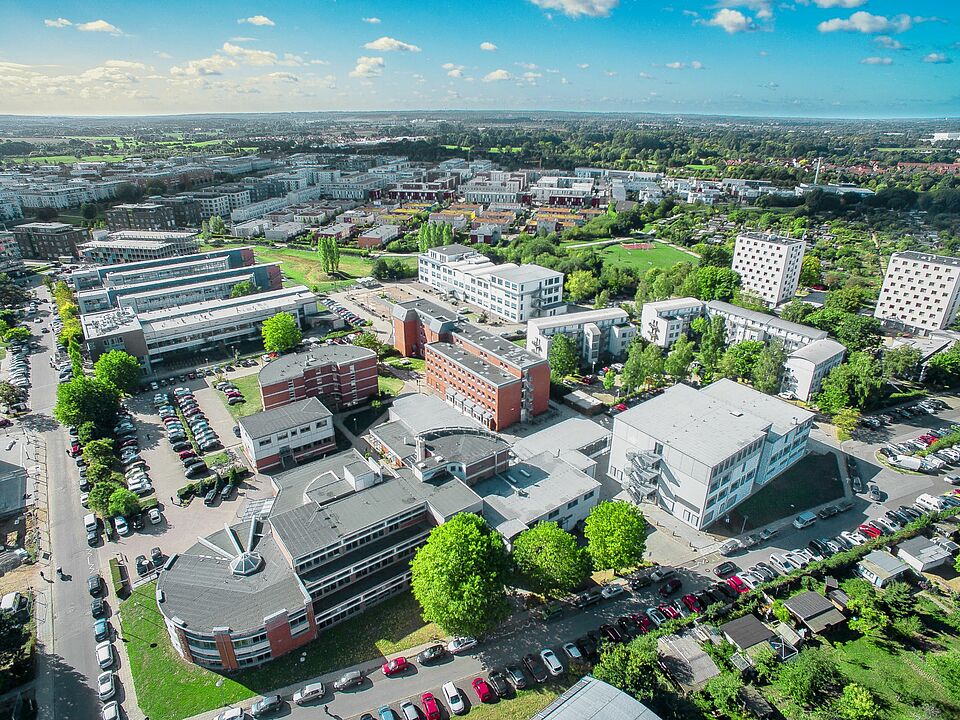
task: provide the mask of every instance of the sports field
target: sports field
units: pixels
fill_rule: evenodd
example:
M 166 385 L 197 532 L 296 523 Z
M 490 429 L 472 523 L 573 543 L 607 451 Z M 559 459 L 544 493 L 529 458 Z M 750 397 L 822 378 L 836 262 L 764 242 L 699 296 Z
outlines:
M 599 252 L 605 264 L 613 264 L 623 267 L 629 267 L 641 272 L 654 267 L 665 268 L 671 267 L 680 262 L 697 262 L 697 256 L 679 249 L 671 245 L 657 243 L 650 249 L 628 249 L 621 245 L 608 246 Z

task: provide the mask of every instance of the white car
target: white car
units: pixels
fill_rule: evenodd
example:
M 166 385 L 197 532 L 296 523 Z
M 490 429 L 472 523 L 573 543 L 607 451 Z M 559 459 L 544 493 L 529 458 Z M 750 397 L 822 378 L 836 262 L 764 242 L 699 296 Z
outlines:
M 106 704 L 105 704 L 102 710 L 102 720 L 120 720 L 120 708 L 117 701 L 112 701 Z
M 847 531 L 840 532 L 840 537 L 856 546 L 857 545 L 861 545 L 865 543 L 866 539 L 859 533 Z
M 471 650 L 477 645 L 477 640 L 474 638 L 466 636 L 462 637 L 454 637 L 447 645 L 447 649 L 450 653 L 456 655 Z
M 777 570 L 783 574 L 788 574 L 793 571 L 799 569 L 799 566 L 787 558 L 785 554 L 772 554 L 770 557 L 770 562 Z
M 293 694 L 293 702 L 297 705 L 302 705 L 319 699 L 325 695 L 326 691 L 322 682 L 308 684 Z
M 748 571 L 739 573 L 739 576 L 747 587 L 752 590 L 760 584 L 764 582 L 764 580 L 759 574 Z
M 666 618 L 662 612 L 657 608 L 651 607 L 646 610 L 645 612 L 647 616 L 657 628 L 666 622 Z
M 872 520 L 872 522 L 879 525 L 883 528 L 887 530 L 891 533 L 896 532 L 902 528 L 899 524 L 895 524 L 888 519 L 884 517 L 877 517 Z
M 540 652 L 540 657 L 546 666 L 549 673 L 555 677 L 562 675 L 563 671 L 563 666 L 553 650 L 546 648 Z
M 102 700 L 107 700 L 114 696 L 116 690 L 113 671 L 102 672 L 98 677 L 97 682 L 99 698 Z
M 115 519 L 115 525 L 116 531 L 119 535 L 124 536 L 129 535 L 129 526 L 126 520 L 123 516 L 117 516 Z
M 442 685 L 442 692 L 445 698 L 447 704 L 451 712 L 458 715 L 466 714 L 466 707 L 461 694 L 456 687 L 453 682 L 448 682 Z
M 162 520 L 161 512 L 156 508 L 152 508 L 148 514 L 149 520 L 151 524 L 160 524 Z
M 783 553 L 784 558 L 791 562 L 798 567 L 802 568 L 809 564 L 809 560 L 795 550 Z
M 114 663 L 114 655 L 112 645 L 109 641 L 104 641 L 96 645 L 96 655 L 99 667 L 104 670 L 110 668 Z
M 565 643 L 562 647 L 563 652 L 571 662 L 580 662 L 584 659 L 582 654 L 574 643 Z
M 245 714 L 243 708 L 238 707 L 236 708 L 231 708 L 216 716 L 215 720 L 244 720 Z
M 618 584 L 608 584 L 601 591 L 601 596 L 605 599 L 609 599 L 624 593 L 624 589 L 622 585 Z

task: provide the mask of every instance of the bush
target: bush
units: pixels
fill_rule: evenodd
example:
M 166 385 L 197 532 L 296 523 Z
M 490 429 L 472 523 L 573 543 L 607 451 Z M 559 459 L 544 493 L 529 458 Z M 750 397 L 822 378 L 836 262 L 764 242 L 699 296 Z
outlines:
M 129 594 L 129 588 L 124 576 L 125 574 L 116 558 L 110 558 L 109 565 L 112 586 L 115 594 L 122 599 L 126 598 Z
M 158 508 L 160 503 L 156 497 L 149 497 L 151 498 L 142 499 L 140 504 L 142 512 L 146 512 L 152 509 Z

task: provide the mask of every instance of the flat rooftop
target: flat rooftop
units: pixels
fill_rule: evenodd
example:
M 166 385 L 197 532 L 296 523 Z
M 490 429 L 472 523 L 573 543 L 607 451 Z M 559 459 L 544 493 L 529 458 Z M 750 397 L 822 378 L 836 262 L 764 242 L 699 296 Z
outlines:
M 933 263 L 960 267 L 960 258 L 913 251 L 894 252 L 893 257 L 913 261 L 928 263 Z
M 543 364 L 545 360 L 531 352 L 514 344 L 475 325 L 468 323 L 461 323 L 455 331 L 457 335 L 506 363 L 519 369 L 524 369 Z
M 429 350 L 445 358 L 493 385 L 498 387 L 520 382 L 520 378 L 513 376 L 475 355 L 454 344 L 442 342 L 428 344 Z
M 668 446 L 708 466 L 715 466 L 765 435 L 771 423 L 723 400 L 682 384 L 676 384 L 658 396 L 618 414 L 614 422 L 614 435 L 621 423 L 635 428 Z
M 775 328 L 785 332 L 809 338 L 811 341 L 828 337 L 828 332 L 819 329 L 785 320 L 777 316 L 743 308 L 726 302 L 714 300 L 706 303 L 708 311 L 718 312 L 746 319 L 761 327 Z
M 581 312 L 571 312 L 550 317 L 534 318 L 528 321 L 527 326 L 543 329 L 590 323 L 595 322 L 609 320 L 626 322 L 629 318 L 628 312 L 620 308 L 605 308 L 598 310 L 589 310 Z
M 80 245 L 79 249 L 83 250 L 88 249 L 120 249 L 124 248 L 146 250 L 159 250 L 173 246 L 172 242 L 164 240 L 158 240 L 136 239 L 132 238 L 124 239 L 108 239 L 104 240 L 91 240 Z
M 559 450 L 579 450 L 611 437 L 611 432 L 594 421 L 583 418 L 571 417 L 520 439 L 514 445 L 514 451 L 527 457 L 546 452 L 555 452 Z
M 720 400 L 760 418 L 771 425 L 774 432 L 780 435 L 784 435 L 797 426 L 813 418 L 814 414 L 804 409 L 731 380 L 724 378 L 708 385 L 701 392 L 706 395 Z
M 293 428 L 311 424 L 320 419 L 331 417 L 332 413 L 317 398 L 313 397 L 266 410 L 240 418 L 238 422 L 242 430 L 253 439 L 261 438 Z
M 299 376 L 309 367 L 316 366 L 348 364 L 362 360 L 376 359 L 376 353 L 371 350 L 359 346 L 334 344 L 316 346 L 308 350 L 282 356 L 264 366 L 258 374 L 260 386 L 269 385 Z
M 557 277 L 562 277 L 563 273 L 534 264 L 524 264 L 516 267 L 495 271 L 490 275 L 498 277 L 506 281 L 520 284 L 542 280 Z
M 743 232 L 738 235 L 738 239 L 741 237 L 756 241 L 760 241 L 787 246 L 801 244 L 806 241 L 798 238 L 793 238 L 780 235 L 754 232 Z

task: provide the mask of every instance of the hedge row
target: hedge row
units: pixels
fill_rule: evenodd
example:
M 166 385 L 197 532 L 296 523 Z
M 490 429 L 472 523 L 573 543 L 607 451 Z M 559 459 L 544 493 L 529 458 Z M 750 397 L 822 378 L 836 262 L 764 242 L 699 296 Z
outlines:
M 124 576 L 124 572 L 116 558 L 110 558 L 109 565 L 112 586 L 114 591 L 118 598 L 124 599 L 129 595 L 128 586 Z

